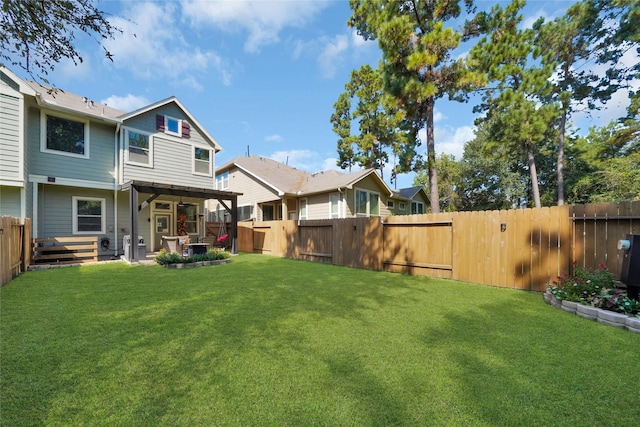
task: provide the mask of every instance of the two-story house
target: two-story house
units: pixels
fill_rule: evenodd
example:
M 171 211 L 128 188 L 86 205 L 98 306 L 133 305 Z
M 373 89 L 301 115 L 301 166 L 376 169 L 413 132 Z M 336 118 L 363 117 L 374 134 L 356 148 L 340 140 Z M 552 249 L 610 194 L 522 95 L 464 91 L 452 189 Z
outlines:
M 0 67 L 0 215 L 32 218 L 32 237 L 99 236 L 101 256 L 122 254 L 123 237 L 129 235 L 142 237 L 147 250 L 154 251 L 160 249 L 162 236 L 186 235 L 195 237 L 204 234 L 205 199 L 220 199 L 232 211 L 235 206 L 236 195 L 214 189 L 215 154 L 222 148 L 177 98 L 171 97 L 131 112 L 124 112 L 96 102 L 87 97 L 25 81 L 4 67 Z M 133 239 L 132 246 L 137 247 L 138 239 Z
M 238 199 L 238 220 L 254 219 L 261 221 L 287 219 L 316 219 L 343 218 L 357 216 L 388 216 L 387 200 L 393 193 L 373 168 L 353 173 L 346 173 L 330 170 L 312 174 L 261 156 L 252 155 L 236 157 L 216 170 L 216 181 L 218 190 L 227 190 L 242 194 Z M 225 219 L 225 209 L 216 201 L 209 201 L 209 210 L 212 214 L 211 220 L 220 221 Z

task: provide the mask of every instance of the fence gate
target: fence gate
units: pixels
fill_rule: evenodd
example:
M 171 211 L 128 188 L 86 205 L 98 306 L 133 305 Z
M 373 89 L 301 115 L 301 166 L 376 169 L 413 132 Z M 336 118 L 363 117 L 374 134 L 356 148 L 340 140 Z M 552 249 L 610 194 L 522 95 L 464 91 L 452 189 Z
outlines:
M 385 271 L 445 278 L 452 278 L 453 272 L 453 221 L 448 219 L 431 221 L 418 218 L 414 216 L 390 218 L 383 224 L 383 244 L 384 250 L 383 261 Z

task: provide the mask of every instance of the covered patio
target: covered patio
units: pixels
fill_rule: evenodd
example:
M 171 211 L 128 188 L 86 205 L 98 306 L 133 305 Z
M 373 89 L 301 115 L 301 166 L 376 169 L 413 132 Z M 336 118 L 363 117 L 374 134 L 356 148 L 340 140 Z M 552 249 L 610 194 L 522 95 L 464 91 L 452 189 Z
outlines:
M 138 212 L 146 207 L 160 196 L 165 195 L 188 198 L 192 198 L 204 200 L 213 199 L 217 200 L 229 213 L 231 217 L 231 227 L 229 234 L 232 240 L 231 247 L 231 253 L 237 254 L 237 224 L 238 220 L 237 211 L 237 199 L 240 193 L 203 188 L 174 185 L 134 180 L 126 183 L 120 186 L 120 191 L 129 191 L 129 201 L 130 211 L 129 215 L 130 229 L 130 236 L 139 236 Z M 129 256 L 127 261 L 134 263 L 140 261 L 138 250 L 139 244 L 138 239 L 132 238 L 130 243 L 131 248 L 128 252 Z M 141 203 L 139 201 L 139 194 L 151 194 L 148 198 Z

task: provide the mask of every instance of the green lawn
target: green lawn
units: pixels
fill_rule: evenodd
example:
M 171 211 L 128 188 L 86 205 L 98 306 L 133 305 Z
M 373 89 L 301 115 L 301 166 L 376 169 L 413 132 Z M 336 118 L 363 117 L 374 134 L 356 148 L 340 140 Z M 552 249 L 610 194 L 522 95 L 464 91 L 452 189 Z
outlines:
M 27 272 L 0 290 L 0 421 L 3 426 L 41 425 L 54 426 L 234 426 L 263 425 L 276 426 L 449 425 L 482 426 L 513 425 L 622 426 L 637 425 L 640 418 L 640 336 L 579 318 L 546 305 L 540 294 L 447 281 L 353 269 L 254 255 L 240 255 L 227 265 L 180 270 L 149 266 L 130 266 L 120 263 Z

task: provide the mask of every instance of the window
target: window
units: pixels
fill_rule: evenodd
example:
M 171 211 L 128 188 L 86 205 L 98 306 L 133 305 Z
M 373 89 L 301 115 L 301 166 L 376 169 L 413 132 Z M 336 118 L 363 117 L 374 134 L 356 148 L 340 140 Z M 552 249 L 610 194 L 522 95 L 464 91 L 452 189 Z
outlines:
M 249 220 L 252 218 L 253 212 L 253 206 L 251 205 L 247 205 L 245 206 L 239 206 L 237 210 L 238 214 L 238 220 L 241 221 Z
M 308 219 L 308 201 L 305 197 L 305 199 L 300 199 L 299 202 L 299 212 L 300 214 L 299 219 L 304 220 Z
M 52 115 L 42 112 L 41 117 L 41 151 L 83 158 L 89 158 L 89 122 L 76 119 L 71 119 L 56 115 Z
M 355 202 L 356 212 L 355 212 L 357 216 L 380 216 L 380 198 L 378 193 L 376 193 L 364 190 L 355 189 Z
M 166 133 L 178 136 L 182 136 L 181 129 L 182 125 L 181 124 L 181 120 L 173 118 L 168 116 L 164 116 L 165 118 L 165 133 Z
M 411 213 L 414 214 L 421 214 L 425 213 L 424 204 L 421 202 L 411 202 Z
M 330 218 L 340 218 L 340 212 L 339 208 L 340 204 L 340 195 L 338 194 L 331 194 L 330 197 Z
M 211 169 L 212 164 L 211 159 L 211 150 L 207 148 L 194 147 L 194 164 L 193 169 L 194 173 L 204 175 L 211 176 Z
M 137 131 L 128 129 L 124 129 L 125 141 L 125 147 L 127 154 L 127 161 L 131 163 L 152 166 L 151 141 L 149 134 L 144 133 Z
M 265 221 L 269 221 L 274 220 L 274 206 L 272 205 L 262 205 L 263 216 L 262 220 Z
M 400 204 L 399 202 L 399 210 L 404 211 L 406 211 L 406 203 L 401 202 Z
M 388 200 L 387 203 L 387 207 L 390 209 L 394 209 L 394 201 Z
M 169 134 L 184 138 L 190 138 L 190 125 L 186 120 L 182 120 L 167 116 L 158 114 L 156 116 L 156 130 Z
M 105 234 L 106 208 L 106 204 L 105 199 L 97 198 L 72 197 L 72 204 L 73 228 L 73 234 Z
M 185 232 L 189 234 L 198 234 L 198 205 L 193 205 L 185 204 L 182 206 L 178 205 L 177 208 L 178 222 L 177 227 L 178 235 L 184 235 Z
M 224 190 L 229 188 L 229 172 L 227 171 L 216 176 L 216 189 L 220 190 Z

